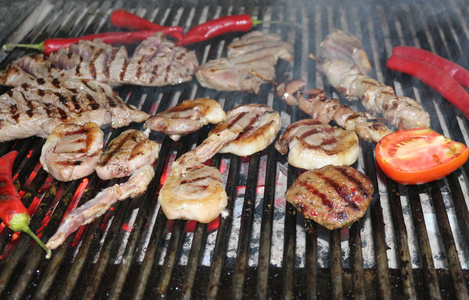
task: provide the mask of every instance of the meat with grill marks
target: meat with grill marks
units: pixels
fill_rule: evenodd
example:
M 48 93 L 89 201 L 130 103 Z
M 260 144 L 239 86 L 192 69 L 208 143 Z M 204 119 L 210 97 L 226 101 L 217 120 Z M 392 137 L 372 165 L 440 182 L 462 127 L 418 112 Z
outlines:
M 336 229 L 351 225 L 362 217 L 370 204 L 374 190 L 373 186 L 369 178 L 364 174 L 352 167 L 346 166 L 336 166 L 328 165 L 318 169 L 307 171 L 300 175 L 286 192 L 286 200 L 295 206 L 303 215 L 306 219 L 311 219 L 330 230 Z
M 194 53 L 182 47 L 178 47 L 171 41 L 166 39 L 163 34 L 159 32 L 148 38 L 141 43 L 130 57 L 125 47 L 114 47 L 105 43 L 98 39 L 91 41 L 82 40 L 66 48 L 62 48 L 52 53 L 48 57 L 41 55 L 24 56 L 11 63 L 7 69 L 0 72 L 0 83 L 11 86 L 17 86 L 27 81 L 29 77 L 42 78 L 67 78 L 92 79 L 107 83 L 113 86 L 123 84 L 131 84 L 145 86 L 161 86 L 177 84 L 191 80 L 195 68 L 199 63 Z
M 85 177 L 93 173 L 103 148 L 103 143 L 104 135 L 100 128 L 92 121 L 83 125 L 67 124 L 58 125 L 52 132 L 43 146 L 40 159 L 43 169 L 48 172 L 56 179 L 62 181 L 69 181 Z
M 133 122 L 144 122 L 149 116 L 144 112 L 139 110 L 135 107 L 124 102 L 112 88 L 107 84 L 92 80 L 60 79 L 45 80 L 37 79 L 32 82 L 24 83 L 0 96 L 0 142 L 34 136 L 47 137 L 57 125 L 64 123 L 82 125 L 90 121 L 94 122 L 99 126 L 110 124 L 115 128 L 126 126 Z
M 328 44 L 323 43 L 322 46 L 321 68 L 332 86 L 339 90 L 343 95 L 351 100 L 361 99 L 363 106 L 369 111 L 377 114 L 381 114 L 391 124 L 399 129 L 407 129 L 425 126 L 430 127 L 430 119 L 429 115 L 418 102 L 410 98 L 395 95 L 393 88 L 382 83 L 360 72 L 360 68 L 354 63 L 346 60 L 328 57 L 327 53 L 332 50 L 327 48 Z M 326 40 L 334 37 L 328 36 Z
M 227 57 L 212 60 L 196 68 L 195 73 L 197 79 L 203 87 L 210 88 L 222 91 L 245 91 L 258 93 L 260 89 L 260 85 L 274 79 L 275 77 L 275 67 L 279 58 L 290 62 L 293 58 L 292 54 L 293 48 L 291 43 L 282 41 L 280 36 L 273 34 L 264 34 L 258 31 L 253 31 L 243 36 L 238 40 L 231 43 L 228 47 Z M 259 76 L 253 75 L 251 71 L 256 72 Z
M 350 131 L 324 124 L 312 119 L 305 119 L 293 123 L 288 126 L 275 145 L 276 149 L 283 155 L 288 154 L 288 163 L 296 167 L 310 170 L 322 167 L 328 165 L 351 165 L 357 160 L 359 153 L 358 137 L 354 131 Z
M 302 90 L 306 85 L 305 81 L 301 79 L 296 79 L 280 83 L 277 87 L 277 95 L 290 105 L 297 105 L 303 111 L 312 117 L 313 119 L 325 124 L 335 121 L 338 125 L 347 130 L 355 131 L 360 138 L 369 142 L 377 142 L 386 135 L 392 132 L 384 123 L 372 117 L 369 113 L 365 112 L 360 113 L 356 112 L 350 107 L 346 105 L 342 105 L 338 99 L 326 97 L 325 92 L 319 89 L 310 89 L 305 92 Z
M 238 137 L 224 145 L 219 151 L 221 153 L 232 153 L 239 156 L 248 156 L 263 150 L 273 142 L 281 127 L 281 123 L 280 114 L 267 105 L 257 104 L 245 104 L 237 107 L 228 112 L 226 121 L 218 125 L 210 132 L 210 136 L 218 134 L 228 128 L 234 127 L 235 125 L 242 129 Z
M 226 114 L 218 102 L 212 99 L 202 98 L 198 98 L 194 100 L 185 100 L 180 104 L 166 111 L 149 118 L 146 122 L 146 127 L 154 131 L 168 134 L 173 140 L 177 141 L 183 135 L 189 134 L 198 130 L 202 127 L 210 123 L 214 124 L 218 124 L 226 119 Z
M 99 192 L 95 197 L 77 208 L 74 209 L 64 218 L 56 232 L 47 242 L 47 246 L 50 249 L 55 249 L 61 245 L 67 238 L 71 234 L 77 230 L 82 226 L 92 222 L 107 211 L 112 205 L 118 201 L 122 201 L 128 198 L 134 198 L 144 193 L 155 174 L 152 165 L 146 164 L 134 171 L 128 181 L 108 187 Z
M 146 164 L 153 164 L 157 158 L 159 151 L 159 144 L 148 138 L 148 132 L 144 132 L 139 130 L 129 129 L 120 134 L 120 135 L 111 141 L 99 158 L 96 168 L 97 175 L 104 180 L 108 180 L 114 178 L 120 178 L 130 176 L 134 170 L 135 170 Z

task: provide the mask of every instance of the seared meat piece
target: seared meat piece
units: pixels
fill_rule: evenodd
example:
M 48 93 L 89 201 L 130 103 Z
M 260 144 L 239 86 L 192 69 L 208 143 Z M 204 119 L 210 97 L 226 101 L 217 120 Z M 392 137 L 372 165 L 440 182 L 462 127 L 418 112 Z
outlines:
M 97 175 L 104 180 L 108 180 L 114 178 L 119 178 L 131 175 L 133 171 L 147 164 L 153 164 L 157 157 L 159 152 L 159 144 L 149 139 L 148 138 L 147 134 L 139 130 L 128 129 L 110 142 L 106 149 L 99 158 L 96 168 Z
M 185 100 L 180 104 L 166 111 L 149 118 L 146 123 L 146 127 L 154 131 L 161 132 L 169 135 L 175 141 L 179 140 L 180 136 L 194 132 L 200 129 L 201 127 L 210 123 L 214 124 L 218 124 L 226 119 L 226 114 L 217 101 L 205 98 L 199 98 L 194 100 Z
M 332 85 L 347 97 L 351 99 L 361 99 L 363 106 L 368 110 L 373 112 L 382 114 L 386 120 L 399 129 L 406 129 L 425 126 L 430 126 L 430 121 L 429 114 L 425 112 L 420 104 L 411 98 L 396 96 L 392 87 L 387 86 L 359 72 L 356 65 L 347 61 L 334 59 L 327 59 L 322 62 L 322 69 L 328 79 Z
M 258 31 L 254 31 L 245 35 L 238 40 L 231 43 L 228 47 L 228 51 L 227 58 L 221 58 L 210 61 L 196 68 L 195 74 L 200 84 L 205 87 L 225 91 L 245 91 L 258 93 L 261 84 L 267 82 L 264 80 L 273 80 L 275 76 L 275 65 L 279 58 L 288 61 L 292 60 L 292 45 L 287 42 L 281 41 L 279 36 L 274 34 L 264 34 Z M 250 71 L 255 71 L 260 77 L 252 74 Z
M 100 128 L 92 121 L 83 125 L 65 124 L 58 125 L 52 132 L 43 146 L 40 161 L 44 170 L 48 172 L 56 179 L 62 181 L 69 181 L 85 177 L 93 173 L 103 148 L 103 143 L 104 135 Z
M 239 156 L 248 156 L 254 153 L 261 151 L 271 144 L 279 132 L 281 125 L 281 121 L 279 113 L 275 111 L 270 107 L 266 105 L 256 104 L 245 104 L 237 107 L 227 113 L 227 120 L 217 126 L 210 132 L 209 136 L 216 135 L 223 131 L 236 125 L 242 130 L 237 138 L 225 144 L 219 151 L 221 153 L 232 153 Z
M 357 37 L 339 30 L 335 30 L 327 36 L 322 42 L 320 46 L 320 55 L 323 59 L 327 58 L 332 59 L 345 60 L 356 65 L 361 73 L 366 74 L 371 70 L 371 65 L 362 44 L 361 40 Z
M 324 124 L 328 124 L 333 120 L 340 126 L 345 129 L 355 131 L 360 138 L 366 141 L 373 142 L 377 142 L 386 135 L 392 132 L 385 124 L 373 118 L 367 113 L 358 113 L 348 106 L 342 105 L 338 99 L 332 98 L 327 98 L 324 91 L 319 89 L 310 89 L 305 94 L 302 90 L 307 83 L 301 79 L 296 79 L 291 81 L 285 82 L 278 85 L 277 90 L 278 96 L 285 100 L 290 105 L 298 105 L 300 109 L 309 115 L 314 119 Z
M 134 198 L 142 194 L 146 191 L 148 185 L 154 177 L 154 170 L 152 166 L 147 164 L 141 167 L 134 172 L 127 182 L 121 184 L 117 184 L 104 189 L 100 192 L 92 199 L 88 201 L 79 207 L 74 209 L 65 217 L 54 235 L 48 240 L 47 245 L 50 249 L 55 249 L 63 243 L 69 235 L 76 231 L 83 225 L 90 223 L 103 214 L 116 202 L 124 200 L 128 198 Z
M 329 165 L 322 168 L 305 172 L 297 178 L 290 188 L 286 191 L 286 200 L 295 206 L 302 213 L 305 218 L 311 219 L 323 226 L 331 230 L 348 226 L 360 219 L 365 213 L 371 201 L 374 190 L 370 179 L 365 175 L 352 167 L 346 166 L 333 166 Z
M 295 122 L 289 125 L 274 146 L 280 153 L 284 155 L 288 152 L 288 163 L 296 167 L 310 170 L 322 167 L 326 165 L 351 165 L 357 160 L 359 153 L 358 137 L 354 131 L 350 131 L 335 127 L 310 119 L 306 119 Z
M 114 128 L 126 126 L 133 122 L 142 122 L 149 118 L 147 114 L 126 103 L 106 84 L 97 81 L 65 79 L 58 79 L 48 80 L 38 79 L 33 83 L 25 83 L 12 89 L 0 96 L 0 142 L 34 136 L 47 137 L 55 127 L 62 123 L 82 125 L 93 120 L 99 127 L 110 123 Z
M 166 180 L 163 187 L 160 191 L 158 200 L 165 214 L 168 219 L 179 219 L 196 220 L 203 223 L 208 223 L 218 217 L 219 213 L 227 206 L 227 196 L 223 186 L 220 174 L 217 168 L 208 166 L 202 164 L 198 164 L 193 167 L 186 168 L 182 173 L 172 169 L 171 175 Z
M 191 80 L 195 68 L 199 63 L 194 53 L 182 47 L 176 47 L 174 43 L 166 39 L 160 31 L 143 41 L 137 48 L 130 58 L 125 47 L 114 47 L 105 43 L 98 39 L 91 41 L 82 40 L 66 48 L 62 48 L 52 53 L 47 58 L 43 55 L 25 56 L 11 63 L 9 67 L 0 73 L 0 83 L 7 85 L 16 86 L 27 81 L 28 77 L 43 78 L 72 78 L 97 80 L 111 85 L 128 84 L 147 86 L 161 86 L 175 84 Z

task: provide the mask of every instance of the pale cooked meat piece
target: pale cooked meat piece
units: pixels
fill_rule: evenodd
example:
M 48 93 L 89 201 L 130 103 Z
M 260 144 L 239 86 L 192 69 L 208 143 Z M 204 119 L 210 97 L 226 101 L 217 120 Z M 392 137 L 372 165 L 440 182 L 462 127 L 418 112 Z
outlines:
M 274 79 L 275 75 L 275 65 L 279 58 L 287 61 L 291 61 L 293 48 L 291 43 L 280 40 L 280 36 L 273 34 L 264 34 L 258 31 L 253 31 L 243 36 L 238 40 L 231 43 L 228 47 L 228 53 L 226 58 L 221 58 L 210 61 L 196 68 L 195 73 L 196 77 L 201 85 L 207 88 L 211 88 L 223 91 L 246 91 L 255 93 L 259 93 L 260 85 Z M 251 71 L 255 72 L 261 76 L 252 75 Z
M 171 174 L 166 180 L 159 194 L 158 200 L 165 214 L 168 219 L 179 219 L 194 220 L 204 223 L 208 223 L 218 217 L 227 204 L 227 195 L 222 184 L 221 176 L 217 168 L 208 166 L 202 164 L 198 164 L 193 167 L 190 167 L 181 172 L 177 170 L 172 170 Z
M 267 105 L 257 104 L 247 104 L 238 106 L 227 113 L 227 120 L 214 128 L 209 134 L 209 136 L 215 135 L 237 124 L 242 130 L 235 139 L 225 144 L 219 151 L 221 153 L 232 153 L 239 156 L 247 156 L 263 150 L 273 142 L 281 127 L 281 123 L 280 114 Z
M 99 158 L 96 168 L 96 172 L 99 177 L 104 180 L 108 180 L 114 178 L 121 178 L 131 175 L 133 171 L 147 164 L 153 164 L 157 157 L 159 152 L 159 145 L 154 141 L 150 140 L 145 132 L 139 130 L 129 129 L 120 134 L 120 135 L 111 141 Z
M 361 73 L 366 74 L 371 71 L 371 65 L 365 50 L 361 41 L 358 37 L 336 29 L 331 32 L 320 44 L 320 56 L 323 60 L 327 58 L 332 59 L 346 60 L 357 65 L 358 69 Z
M 288 163 L 296 167 L 310 170 L 322 167 L 328 165 L 351 165 L 357 160 L 359 153 L 358 137 L 355 132 L 324 124 L 312 119 L 306 119 L 295 122 L 289 125 L 274 146 L 280 153 L 284 155 L 288 153 Z
M 359 72 L 354 64 L 343 60 L 331 59 L 327 59 L 321 63 L 324 73 L 332 85 L 351 100 L 356 99 L 360 99 L 364 107 L 369 111 L 382 114 L 386 120 L 399 129 L 407 129 L 425 126 L 430 127 L 430 118 L 428 113 L 424 111 L 421 105 L 412 98 L 396 96 L 392 87 L 387 86 Z
M 32 54 L 23 56 L 12 62 L 6 70 L 0 70 L 0 84 L 6 86 L 18 86 L 24 83 L 28 83 L 35 82 L 37 78 L 44 78 L 48 77 L 55 78 L 60 78 L 59 70 L 53 67 L 50 61 L 42 54 Z
M 43 146 L 40 159 L 43 169 L 49 173 L 58 180 L 63 181 L 69 181 L 85 177 L 93 173 L 103 148 L 104 135 L 100 128 L 94 122 L 90 122 L 83 125 L 65 124 L 58 125 L 52 132 Z
M 324 91 L 319 89 L 310 89 L 305 93 L 302 91 L 307 82 L 301 79 L 293 80 L 281 83 L 277 87 L 277 95 L 286 101 L 290 105 L 297 105 L 303 111 L 312 117 L 313 119 L 325 124 L 335 121 L 338 125 L 347 130 L 354 130 L 360 138 L 366 141 L 373 142 L 377 142 L 386 135 L 392 132 L 385 124 L 375 119 L 369 113 L 358 113 L 348 106 L 342 105 L 338 99 L 332 98 L 327 98 Z
M 165 133 L 170 136 L 173 140 L 177 141 L 182 136 L 197 131 L 202 127 L 210 123 L 214 124 L 218 124 L 226 119 L 226 114 L 218 102 L 212 99 L 202 98 L 198 98 L 194 100 L 185 100 L 180 104 L 166 111 L 149 118 L 146 122 L 145 126 L 153 131 Z
M 62 123 L 82 125 L 93 120 L 98 126 L 110 124 L 114 128 L 126 126 L 133 122 L 143 122 L 150 116 L 133 106 L 126 103 L 107 84 L 92 80 L 58 79 L 46 80 L 38 79 L 34 82 L 26 83 L 12 89 L 0 96 L 0 142 L 34 136 L 47 137 L 55 127 Z
M 154 168 L 150 165 L 144 165 L 135 171 L 129 179 L 129 180 L 121 184 L 116 184 L 110 187 L 104 189 L 100 192 L 92 199 L 88 201 L 79 207 L 74 209 L 64 218 L 56 232 L 47 242 L 47 246 L 50 249 L 55 249 L 63 243 L 69 235 L 76 231 L 82 226 L 90 223 L 103 214 L 115 203 L 129 198 L 134 198 L 142 194 L 146 191 L 148 185 L 154 177 Z
M 331 230 L 349 226 L 360 219 L 365 213 L 372 199 L 374 189 L 371 181 L 366 175 L 351 167 L 347 166 L 333 166 L 329 165 L 322 168 L 304 172 L 295 181 L 286 193 L 286 200 L 295 206 L 302 213 L 305 218 L 314 220 L 317 223 Z

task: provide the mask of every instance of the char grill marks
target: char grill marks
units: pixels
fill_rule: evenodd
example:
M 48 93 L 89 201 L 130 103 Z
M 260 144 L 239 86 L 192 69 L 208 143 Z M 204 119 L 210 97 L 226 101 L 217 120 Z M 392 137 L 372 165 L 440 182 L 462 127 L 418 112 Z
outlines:
M 147 114 L 126 103 L 106 84 L 96 81 L 88 80 L 60 79 L 46 80 L 38 79 L 11 89 L 6 93 L 0 96 L 0 118 L 1 122 L 0 135 L 0 141 L 6 141 L 34 136 L 47 137 L 58 124 L 65 123 L 82 125 L 90 121 L 94 121 L 99 126 L 110 124 L 115 128 L 128 125 L 133 122 L 142 122 L 149 118 Z
M 88 41 L 82 40 L 66 48 L 62 48 L 52 53 L 47 58 L 43 55 L 36 55 L 24 56 L 11 63 L 7 69 L 0 72 L 0 82 L 5 85 L 16 86 L 33 78 L 68 78 L 91 79 L 107 83 L 111 85 L 128 84 L 147 86 L 160 86 L 176 84 L 191 80 L 195 68 L 199 63 L 194 53 L 182 47 L 176 47 L 174 43 L 166 39 L 162 33 L 156 33 L 141 43 L 130 58 L 125 47 L 114 47 L 99 40 Z
M 329 165 L 322 168 L 306 172 L 300 175 L 290 188 L 286 191 L 286 199 L 302 212 L 305 218 L 313 219 L 316 222 L 331 230 L 350 225 L 361 218 L 364 214 L 371 201 L 373 192 L 373 187 L 371 182 L 367 176 L 352 167 L 346 166 L 333 166 Z

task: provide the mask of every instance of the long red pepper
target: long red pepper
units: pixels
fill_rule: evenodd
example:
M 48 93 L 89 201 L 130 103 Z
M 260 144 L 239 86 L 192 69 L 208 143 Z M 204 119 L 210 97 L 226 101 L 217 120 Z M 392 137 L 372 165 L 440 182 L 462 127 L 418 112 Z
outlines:
M 28 211 L 22 202 L 18 193 L 13 183 L 12 176 L 12 170 L 13 164 L 17 156 L 17 151 L 12 151 L 0 158 L 0 219 L 11 229 L 16 232 L 20 231 L 29 234 L 47 253 L 46 258 L 50 258 L 51 252 L 44 244 L 29 228 L 30 218 Z
M 419 48 L 408 46 L 398 46 L 394 47 L 392 52 L 393 56 L 402 56 L 413 59 L 417 59 L 432 65 L 445 71 L 457 81 L 462 85 L 469 88 L 469 71 L 461 66 L 446 59 L 436 54 L 426 50 Z
M 463 87 L 452 77 L 445 71 L 434 66 L 421 61 L 400 56 L 391 56 L 387 61 L 387 68 L 409 74 L 419 79 L 434 89 L 455 106 L 469 119 L 469 95 Z
M 178 40 L 180 40 L 182 36 L 183 28 L 179 26 L 162 26 L 149 21 L 136 15 L 124 10 L 119 9 L 113 11 L 110 16 L 111 23 L 115 26 L 118 27 L 142 31 L 154 30 L 159 31 L 164 30 L 166 35 L 172 36 Z
M 12 47 L 22 47 L 27 48 L 36 49 L 42 52 L 47 55 L 61 48 L 65 47 L 69 47 L 71 44 L 76 43 L 81 40 L 88 40 L 101 39 L 105 43 L 113 45 L 118 44 L 130 44 L 134 43 L 139 42 L 151 36 L 156 32 L 154 29 L 150 31 L 120 32 L 111 32 L 92 34 L 74 38 L 51 38 L 44 41 L 38 44 L 7 44 L 3 46 L 4 49 Z
M 225 33 L 238 31 L 242 32 L 250 30 L 255 26 L 262 23 L 276 23 L 292 25 L 297 25 L 297 24 L 278 21 L 264 21 L 253 19 L 249 14 L 239 14 L 241 15 L 225 16 L 195 26 L 182 36 L 182 39 L 177 44 L 178 46 L 182 46 L 199 42 L 204 41 L 210 38 L 221 35 Z

